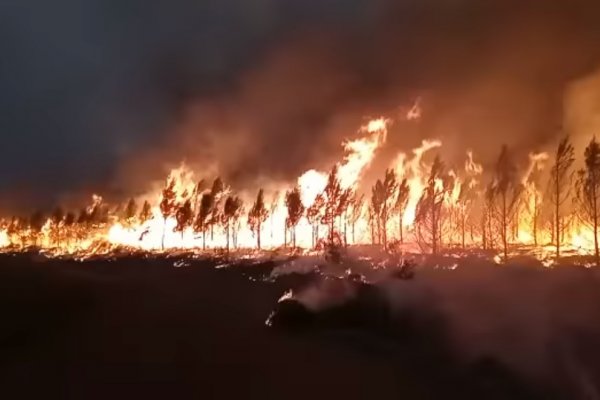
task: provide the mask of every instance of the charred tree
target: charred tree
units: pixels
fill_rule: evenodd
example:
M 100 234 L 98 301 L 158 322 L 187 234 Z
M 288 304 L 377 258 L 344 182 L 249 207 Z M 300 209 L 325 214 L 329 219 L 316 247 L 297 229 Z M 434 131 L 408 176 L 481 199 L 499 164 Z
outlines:
M 291 235 L 292 245 L 295 250 L 296 246 L 296 228 L 298 224 L 304 213 L 304 207 L 301 198 L 301 193 L 299 187 L 295 187 L 295 188 L 287 192 L 285 201 L 288 213 L 286 220 L 286 228 L 291 229 Z
M 193 216 L 191 200 L 188 199 L 182 204 L 178 206 L 175 215 L 176 221 L 176 225 L 174 229 L 175 232 L 179 232 L 181 235 L 182 243 L 182 247 L 183 245 L 184 233 L 187 227 L 188 227 L 192 224 Z
M 579 208 L 579 216 L 582 222 L 591 228 L 594 236 L 594 252 L 596 265 L 600 267 L 600 257 L 598 237 L 598 228 L 600 221 L 600 146 L 594 137 L 585 149 L 585 166 L 578 171 L 576 185 L 576 197 Z
M 395 209 L 398 214 L 398 220 L 399 228 L 398 226 L 399 234 L 399 240 L 402 245 L 404 240 L 403 229 L 403 219 L 408 203 L 410 192 L 410 188 L 408 184 L 406 177 L 398 186 L 398 191 L 395 205 Z
M 549 192 L 549 196 L 553 209 L 552 238 L 554 242 L 556 250 L 556 257 L 559 258 L 560 254 L 562 234 L 564 230 L 563 215 L 562 215 L 564 205 L 571 196 L 571 171 L 574 160 L 574 149 L 570 141 L 568 135 L 561 140 L 556 150 L 555 161 L 550 171 Z
M 260 251 L 261 247 L 261 237 L 262 225 L 266 220 L 268 216 L 268 211 L 265 206 L 264 197 L 264 193 L 263 189 L 260 189 L 257 195 L 257 198 L 249 212 L 248 217 L 248 224 L 257 239 L 257 247 Z
M 226 248 L 228 253 L 230 251 L 230 247 L 231 225 L 235 223 L 239 217 L 240 212 L 242 207 L 242 203 L 239 197 L 235 196 L 228 196 L 225 201 L 224 205 L 223 216 L 223 225 L 225 226 L 226 240 Z
M 210 223 L 210 218 L 212 211 L 214 200 L 211 192 L 202 194 L 200 203 L 200 207 L 194 224 L 194 230 L 197 232 L 201 232 L 203 241 L 203 250 L 207 249 L 206 248 L 206 237 Z
M 166 231 L 166 227 L 167 219 L 175 213 L 176 207 L 175 179 L 169 179 L 165 188 L 163 189 L 160 204 L 160 210 L 163 217 L 163 229 L 161 241 L 161 247 L 164 251 L 164 243 Z

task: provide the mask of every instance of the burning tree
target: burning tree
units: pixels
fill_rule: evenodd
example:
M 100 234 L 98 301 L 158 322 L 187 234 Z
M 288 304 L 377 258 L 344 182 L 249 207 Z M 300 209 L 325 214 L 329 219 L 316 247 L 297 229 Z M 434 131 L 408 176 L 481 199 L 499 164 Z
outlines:
M 219 176 L 214 181 L 211 189 L 212 203 L 211 214 L 209 223 L 210 227 L 211 240 L 215 239 L 214 238 L 214 227 L 219 223 L 222 218 L 221 213 L 221 205 L 224 197 L 227 191 L 225 186 L 223 182 Z
M 410 188 L 406 177 L 398 186 L 398 191 L 395 204 L 395 209 L 398 214 L 399 232 L 399 237 L 400 243 L 403 243 L 403 218 L 405 213 L 409 198 L 410 192 Z
M 596 265 L 600 265 L 600 256 L 598 238 L 598 227 L 600 220 L 600 146 L 594 137 L 585 149 L 585 167 L 579 170 L 577 174 L 576 189 L 576 197 L 579 208 L 579 216 L 582 222 L 591 228 L 594 238 L 594 250 Z
M 492 204 L 492 211 L 498 225 L 498 230 L 503 248 L 503 257 L 506 262 L 508 256 L 508 233 L 509 225 L 517 209 L 519 198 L 522 192 L 522 186 L 517 179 L 517 168 L 507 147 L 503 146 L 496 164 L 494 179 L 488 193 Z
M 564 229 L 564 225 L 562 212 L 563 206 L 567 201 L 571 194 L 571 169 L 574 162 L 574 149 L 567 136 L 562 139 L 557 148 L 555 155 L 555 161 L 550 171 L 549 192 L 549 197 L 553 207 L 553 225 L 552 234 L 556 249 L 556 258 L 560 257 L 560 250 Z
M 204 193 L 201 198 L 200 204 L 200 208 L 197 215 L 196 219 L 194 223 L 194 231 L 202 233 L 203 243 L 203 249 L 206 249 L 206 236 L 208 228 L 210 225 L 210 218 L 214 204 L 214 199 L 212 193 Z
M 385 203 L 385 192 L 382 180 L 377 180 L 375 184 L 372 188 L 371 203 L 369 213 L 369 217 L 371 228 L 372 244 L 376 243 L 381 244 L 381 240 L 382 236 L 381 231 L 381 217 L 383 206 L 384 201 Z M 374 240 L 376 236 L 377 240 Z
M 335 237 L 335 219 L 339 216 L 342 207 L 344 192 L 341 187 L 340 181 L 338 177 L 338 173 L 337 166 L 334 166 L 331 171 L 328 177 L 328 181 L 323 192 L 325 199 L 325 207 L 322 219 L 322 223 L 329 227 L 329 243 L 333 245 Z
M 69 212 L 65 215 L 63 223 L 66 230 L 66 233 L 65 237 L 67 245 L 69 245 L 70 244 L 72 228 L 76 221 L 76 217 L 74 213 L 73 212 Z
M 437 254 L 441 240 L 442 218 L 443 205 L 447 190 L 443 182 L 445 177 L 444 172 L 445 166 L 437 155 L 431 167 L 427 184 L 417 205 L 415 213 L 415 221 L 417 229 L 417 237 L 421 245 L 424 245 L 430 248 L 432 254 Z
M 145 200 L 139 215 L 139 220 L 142 224 L 150 220 L 152 216 L 152 211 L 150 203 L 146 200 Z
M 352 244 L 356 244 L 355 232 L 355 228 L 356 224 L 362 217 L 364 213 L 364 195 L 359 196 L 361 197 L 356 197 L 355 193 L 354 196 L 350 203 L 351 207 L 349 216 L 349 220 L 351 225 L 351 230 Z
M 230 245 L 230 233 L 231 229 L 230 227 L 232 223 L 235 225 L 241 211 L 242 206 L 242 202 L 239 197 L 235 196 L 228 196 L 225 201 L 223 213 L 223 223 L 225 227 L 226 235 L 226 244 L 227 250 L 229 253 Z
M 304 213 L 304 206 L 301 199 L 301 195 L 300 188 L 296 186 L 296 187 L 286 193 L 285 203 L 287 208 L 288 214 L 286 221 L 287 228 L 291 230 L 291 235 L 292 245 L 295 250 L 296 246 L 296 227 L 298 224 Z
M 61 207 L 56 207 L 51 216 L 52 227 L 51 232 L 52 239 L 54 244 L 60 246 L 61 238 L 61 229 L 63 222 L 64 216 L 64 212 Z
M 541 153 L 537 154 L 530 154 L 530 165 L 526 175 L 523 180 L 523 184 L 525 193 L 524 200 L 525 204 L 525 208 L 529 216 L 530 225 L 534 245 L 538 246 L 538 234 L 540 221 L 543 209 L 542 205 L 541 178 L 541 174 L 543 170 L 543 165 L 547 157 L 546 153 Z M 520 223 L 517 219 L 516 224 Z
M 40 234 L 45 222 L 44 214 L 40 211 L 35 211 L 31 216 L 29 221 L 29 225 L 31 232 L 31 237 L 33 240 L 33 245 L 37 247 Z
M 256 200 L 248 215 L 248 224 L 250 228 L 255 235 L 257 239 L 257 247 L 260 251 L 261 247 L 261 235 L 262 225 L 266 220 L 268 216 L 268 211 L 265 206 L 264 197 L 264 193 L 263 189 L 260 189 L 257 196 Z
M 134 198 L 131 198 L 128 202 L 125 208 L 124 213 L 123 215 L 125 224 L 129 227 L 132 227 L 135 223 L 136 216 L 137 212 L 137 205 Z
M 322 193 L 319 193 L 315 198 L 314 202 L 311 206 L 307 208 L 306 213 L 307 218 L 312 227 L 312 247 L 314 248 L 319 239 L 319 226 L 323 217 L 323 213 L 325 206 L 325 199 Z
M 381 202 L 379 217 L 382 219 L 379 225 L 381 228 L 384 247 L 387 247 L 387 226 L 390 216 L 390 211 L 394 205 L 393 201 L 397 186 L 396 177 L 394 171 L 391 169 L 386 170 L 383 182 L 379 185 L 379 180 L 375 187 L 382 192 L 377 195 Z
M 176 207 L 175 179 L 170 178 L 167 183 L 166 187 L 162 190 L 162 196 L 160 204 L 160 208 L 162 216 L 164 221 L 163 226 L 163 230 L 161 242 L 161 247 L 164 251 L 164 243 L 166 228 L 167 219 L 175 213 Z
M 193 216 L 191 201 L 189 198 L 183 204 L 178 207 L 175 215 L 176 219 L 176 225 L 174 229 L 175 232 L 180 232 L 182 240 L 183 241 L 185 229 L 192 224 Z

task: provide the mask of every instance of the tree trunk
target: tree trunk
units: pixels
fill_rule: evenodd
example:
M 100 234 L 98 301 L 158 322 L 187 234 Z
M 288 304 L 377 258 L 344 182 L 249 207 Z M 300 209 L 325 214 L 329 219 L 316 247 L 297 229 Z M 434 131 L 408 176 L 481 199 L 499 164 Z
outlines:
M 166 225 L 167 219 L 166 217 L 164 218 L 163 229 L 161 243 L 161 247 L 163 251 L 165 247 L 164 244 L 165 237 L 166 231 Z
M 506 194 L 503 194 L 502 199 L 503 204 L 502 205 L 502 230 L 503 250 L 504 260 L 506 263 L 507 259 L 507 248 L 508 220 L 507 215 L 506 198 Z
M 229 253 L 230 249 L 230 224 L 228 219 L 226 226 L 226 245 L 227 253 Z
M 399 213 L 399 239 L 401 244 L 403 244 L 403 214 L 401 210 Z
M 556 258 L 558 259 L 560 256 L 560 216 L 559 212 L 560 206 L 560 188 L 558 174 L 557 172 L 556 179 L 556 190 L 555 194 L 556 198 L 555 209 L 555 229 L 556 251 Z
M 296 248 L 296 226 L 294 225 L 292 229 L 293 229 L 292 232 L 292 237 L 294 251 Z
M 257 247 L 260 251 L 261 247 L 261 224 L 258 224 L 257 229 Z
M 203 250 L 206 250 L 206 229 L 205 227 L 202 231 L 203 246 Z

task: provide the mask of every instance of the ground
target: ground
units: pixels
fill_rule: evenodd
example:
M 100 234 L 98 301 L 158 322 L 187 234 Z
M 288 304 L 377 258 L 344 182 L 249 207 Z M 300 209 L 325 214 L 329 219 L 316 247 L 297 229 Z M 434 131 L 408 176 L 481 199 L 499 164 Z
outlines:
M 441 398 L 482 399 L 547 398 L 550 393 L 541 387 L 524 383 L 518 378 L 485 362 L 476 368 L 460 368 L 439 349 L 434 339 L 421 338 L 419 343 L 399 341 L 367 331 L 327 330 L 293 332 L 266 327 L 265 321 L 284 292 L 290 288 L 306 285 L 313 278 L 309 275 L 289 274 L 274 280 L 264 279 L 276 264 L 268 261 L 253 265 L 242 263 L 224 268 L 215 268 L 221 261 L 202 260 L 180 263 L 171 258 L 150 258 L 141 256 L 83 262 L 47 259 L 30 255 L 1 255 L 0 260 L 0 314 L 3 320 L 0 335 L 0 389 L 6 399 L 55 399 L 278 398 L 292 399 L 323 398 L 388 398 L 421 399 Z

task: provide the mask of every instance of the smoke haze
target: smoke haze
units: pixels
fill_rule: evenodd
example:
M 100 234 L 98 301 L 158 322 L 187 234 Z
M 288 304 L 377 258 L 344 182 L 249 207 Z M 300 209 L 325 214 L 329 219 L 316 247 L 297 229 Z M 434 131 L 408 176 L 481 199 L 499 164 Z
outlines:
M 451 163 L 470 146 L 484 165 L 492 162 L 503 142 L 517 149 L 520 157 L 553 145 L 563 129 L 585 142 L 598 123 L 596 115 L 598 78 L 588 78 L 600 65 L 598 5 L 592 0 L 570 1 L 383 0 L 321 1 L 231 0 L 218 2 L 158 1 L 106 3 L 98 0 L 45 2 L 38 0 L 4 2 L 0 14 L 2 60 L 0 64 L 0 125 L 4 139 L 0 151 L 0 192 L 4 193 L 3 208 L 47 205 L 69 194 L 101 190 L 120 197 L 142 190 L 150 180 L 162 178 L 167 168 L 185 160 L 208 175 L 219 173 L 236 186 L 249 186 L 262 179 L 291 180 L 307 168 L 328 168 L 340 155 L 340 140 L 352 134 L 367 116 L 394 115 L 421 96 L 424 118 L 416 125 L 394 124 L 378 167 L 399 150 L 408 150 L 425 138 L 440 138 L 445 144 L 441 153 Z

